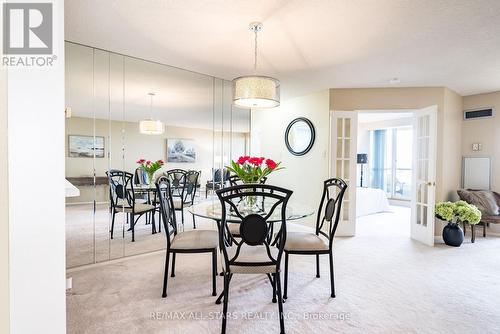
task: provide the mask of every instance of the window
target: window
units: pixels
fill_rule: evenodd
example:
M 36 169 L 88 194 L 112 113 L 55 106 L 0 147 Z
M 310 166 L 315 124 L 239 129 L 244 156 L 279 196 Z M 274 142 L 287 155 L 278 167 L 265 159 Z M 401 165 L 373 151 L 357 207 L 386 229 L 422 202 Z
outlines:
M 371 155 L 372 157 L 370 165 L 370 187 L 384 190 L 389 198 L 409 200 L 411 196 L 412 170 L 412 160 L 413 132 L 410 126 L 372 130 L 370 136 Z

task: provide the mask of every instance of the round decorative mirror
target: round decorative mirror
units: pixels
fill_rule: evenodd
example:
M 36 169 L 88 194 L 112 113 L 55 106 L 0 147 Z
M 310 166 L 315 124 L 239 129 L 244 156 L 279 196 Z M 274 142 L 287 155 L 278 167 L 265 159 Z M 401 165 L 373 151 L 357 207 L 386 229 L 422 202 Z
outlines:
M 285 142 L 288 149 L 290 153 L 297 156 L 301 156 L 309 152 L 313 145 L 315 140 L 315 131 L 314 127 L 312 123 L 309 119 L 302 117 L 293 120 L 287 127 L 285 134 Z

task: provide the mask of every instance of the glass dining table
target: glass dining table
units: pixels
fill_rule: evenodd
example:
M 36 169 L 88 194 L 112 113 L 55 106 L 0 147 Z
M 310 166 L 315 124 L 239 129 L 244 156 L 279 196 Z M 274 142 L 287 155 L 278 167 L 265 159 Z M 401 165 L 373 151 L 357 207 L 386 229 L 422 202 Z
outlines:
M 209 219 L 219 222 L 222 220 L 222 210 L 221 203 L 217 200 L 207 200 L 194 205 L 188 208 L 188 211 L 192 214 L 198 217 Z M 292 202 L 287 205 L 286 214 L 286 220 L 289 221 L 305 218 L 314 214 L 315 210 L 309 206 Z M 279 204 L 267 221 L 270 223 L 281 221 L 281 209 Z M 227 210 L 227 214 L 226 221 L 229 223 L 240 223 L 241 219 L 234 213 L 230 210 Z M 265 206 L 262 214 L 267 211 Z
M 194 205 L 188 208 L 189 212 L 194 215 L 203 218 L 214 220 L 217 224 L 218 229 L 220 229 L 222 217 L 222 207 L 220 202 L 214 199 L 215 200 L 207 200 Z M 306 205 L 290 202 L 292 203 L 287 204 L 286 215 L 286 221 L 291 221 L 305 218 L 314 214 L 315 210 Z M 267 220 L 271 225 L 281 222 L 281 209 L 279 204 Z M 233 211 L 227 208 L 226 214 L 227 212 L 226 221 L 228 223 L 241 223 L 241 218 L 236 215 Z M 258 214 L 265 216 L 267 209 L 271 208 L 273 203 L 270 202 L 266 205 L 262 205 L 263 209 Z M 226 238 L 229 244 L 238 242 L 230 235 L 226 235 Z M 215 303 L 220 304 L 223 297 L 223 291 L 217 299 Z M 272 232 L 272 227 L 268 241 L 271 242 Z M 269 273 L 268 275 L 269 279 L 271 280 Z

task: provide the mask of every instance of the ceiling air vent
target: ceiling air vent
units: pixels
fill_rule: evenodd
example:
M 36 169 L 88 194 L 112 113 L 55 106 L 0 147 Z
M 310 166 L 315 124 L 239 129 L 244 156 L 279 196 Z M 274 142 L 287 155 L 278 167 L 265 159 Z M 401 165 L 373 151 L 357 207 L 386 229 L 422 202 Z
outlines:
M 480 118 L 491 117 L 493 116 L 494 110 L 493 108 L 482 108 L 480 109 L 468 110 L 464 111 L 464 118 L 465 120 L 474 119 Z

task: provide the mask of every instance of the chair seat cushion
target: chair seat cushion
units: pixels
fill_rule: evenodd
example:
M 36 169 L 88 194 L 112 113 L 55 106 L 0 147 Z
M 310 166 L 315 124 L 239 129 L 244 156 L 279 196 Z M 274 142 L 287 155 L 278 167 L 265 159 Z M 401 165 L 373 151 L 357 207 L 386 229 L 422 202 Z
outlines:
M 237 262 L 243 262 L 262 263 L 262 265 L 250 266 L 235 265 L 233 264 L 230 265 L 230 273 L 249 274 L 255 274 L 276 273 L 276 265 L 270 265 L 265 263 L 272 261 L 269 257 L 265 245 L 254 246 L 250 246 L 244 243 L 241 247 L 238 257 L 236 259 Z M 229 260 L 233 258 L 236 253 L 237 247 L 238 246 L 234 245 L 228 248 L 227 249 Z M 272 257 L 276 259 L 278 251 L 276 247 L 270 246 L 270 250 Z M 225 265 L 224 261 L 222 261 L 223 268 Z
M 227 225 L 230 232 L 233 237 L 241 236 L 240 235 L 240 224 L 236 223 L 228 223 Z
M 201 230 L 197 229 L 183 232 L 176 235 L 173 240 L 171 245 L 171 249 L 187 250 L 190 249 L 207 249 L 216 248 L 218 245 L 218 232 L 214 230 Z
M 174 200 L 173 202 L 174 204 L 174 208 L 177 209 L 186 208 L 191 206 L 193 204 L 189 203 L 184 203 L 183 207 L 182 204 L 181 200 Z
M 284 249 L 287 251 L 324 251 L 329 249 L 329 245 L 328 240 L 324 237 L 320 235 L 319 236 L 313 233 L 309 232 L 290 232 L 287 234 L 286 243 Z
M 142 213 L 156 209 L 155 208 L 155 206 L 147 204 L 140 203 L 136 203 L 134 207 L 134 213 Z M 125 212 L 129 213 L 132 212 L 132 208 L 128 206 L 127 206 L 123 208 Z M 118 211 L 119 210 L 123 207 L 120 206 L 117 206 Z

